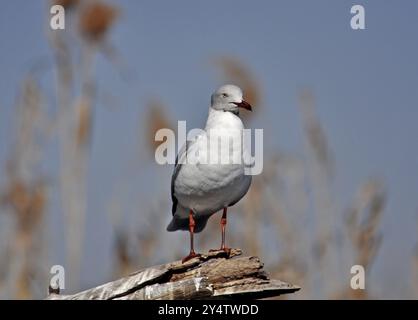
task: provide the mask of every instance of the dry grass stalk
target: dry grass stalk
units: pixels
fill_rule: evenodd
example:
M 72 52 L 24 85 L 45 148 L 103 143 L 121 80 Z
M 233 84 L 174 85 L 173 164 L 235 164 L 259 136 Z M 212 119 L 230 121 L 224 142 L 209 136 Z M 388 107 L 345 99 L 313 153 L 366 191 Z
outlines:
M 353 208 L 351 208 L 347 216 L 346 223 L 346 227 L 354 249 L 356 253 L 355 263 L 362 265 L 367 271 L 374 259 L 380 246 L 382 239 L 378 229 L 386 200 L 386 196 L 383 185 L 380 181 L 372 180 L 363 185 L 361 189 L 357 200 Z M 359 222 L 359 216 L 363 213 L 363 219 Z
M 7 184 L 0 196 L 0 205 L 9 211 L 14 221 L 15 230 L 11 233 L 14 238 L 10 243 L 10 247 L 5 248 L 9 256 L 8 268 L 11 291 L 14 298 L 31 298 L 34 294 L 34 289 L 31 284 L 31 279 L 36 280 L 42 278 L 41 271 L 37 268 L 41 263 L 41 252 L 45 249 L 39 238 L 41 227 L 45 214 L 47 199 L 45 184 L 38 169 L 39 164 L 42 160 L 42 132 L 40 128 L 45 119 L 42 95 L 36 82 L 31 76 L 25 80 L 17 108 L 17 119 L 16 134 L 17 138 L 9 158 L 7 170 Z
M 130 245 L 128 239 L 128 235 L 126 232 L 118 231 L 116 233 L 115 251 L 116 259 L 116 268 L 115 275 L 120 276 L 129 274 L 134 271 L 134 262 L 129 250 Z
M 247 252 L 255 255 L 259 255 L 261 250 L 260 239 L 258 230 L 260 226 L 260 215 L 262 207 L 262 188 L 261 183 L 258 179 L 254 178 L 252 182 L 252 186 L 247 194 L 244 202 L 243 203 L 243 209 L 245 217 L 245 221 L 246 229 L 244 233 L 252 236 L 248 236 L 243 239 L 246 244 Z
M 166 115 L 165 109 L 162 103 L 161 103 L 156 100 L 153 100 L 148 103 L 147 108 L 147 113 L 145 119 L 145 126 L 146 132 L 145 136 L 146 138 L 146 142 L 152 155 L 154 155 L 156 148 L 163 142 L 159 141 L 155 141 L 155 136 L 158 130 L 166 128 L 172 130 L 172 126 L 169 119 Z
M 87 145 L 90 140 L 91 132 L 92 111 L 90 103 L 87 99 L 81 98 L 79 102 L 77 103 L 76 108 L 77 119 L 76 130 L 76 146 L 83 146 Z
M 315 230 L 312 250 L 314 255 L 313 260 L 322 272 L 316 274 L 320 279 L 315 280 L 324 284 L 324 288 L 315 288 L 318 292 L 323 290 L 322 295 L 327 295 L 337 288 L 331 287 L 336 282 L 330 279 L 338 279 L 336 262 L 338 259 L 339 250 L 335 247 L 336 217 L 336 210 L 331 193 L 333 180 L 334 162 L 332 151 L 328 143 L 325 132 L 316 114 L 314 94 L 308 89 L 303 89 L 299 96 L 299 105 L 306 144 L 307 166 L 306 170 L 312 194 Z
M 307 261 L 309 258 L 309 249 L 307 245 L 310 241 L 306 238 L 307 232 L 303 227 L 304 212 L 298 208 L 298 203 L 302 201 L 305 197 L 303 189 L 298 188 L 295 178 L 295 174 L 288 174 L 294 171 L 304 170 L 298 165 L 298 161 L 294 157 L 277 154 L 273 154 L 268 157 L 265 164 L 265 168 L 261 176 L 263 188 L 263 202 L 264 206 L 261 210 L 267 213 L 267 217 L 269 224 L 274 225 L 277 229 L 278 241 L 281 245 L 281 251 L 277 253 L 278 259 L 272 263 L 271 267 L 275 277 L 297 281 L 303 288 L 303 292 L 299 293 L 304 297 L 309 296 L 310 292 L 309 283 L 307 277 Z M 293 196 L 297 202 L 290 201 Z
M 93 113 L 95 86 L 94 70 L 96 54 L 99 47 L 95 45 L 104 40 L 115 21 L 118 11 L 115 7 L 100 1 L 60 1 L 67 8 L 77 8 L 78 26 L 82 39 L 88 41 L 81 41 L 76 37 L 70 37 L 68 33 L 51 34 L 51 42 L 56 58 L 56 67 L 58 78 L 57 87 L 58 107 L 59 111 L 57 116 L 60 158 L 60 189 L 62 205 L 65 218 L 67 254 L 67 271 L 70 276 L 68 286 L 74 289 L 79 285 L 78 281 L 79 277 L 84 234 L 84 230 L 87 202 L 86 194 L 87 186 L 89 151 L 94 113 Z M 74 69 L 74 57 L 80 56 L 82 67 L 79 74 L 73 74 Z M 68 30 L 74 30 L 73 20 L 69 20 Z M 80 93 L 76 92 L 75 88 L 81 88 Z
M 58 106 L 57 120 L 60 163 L 59 181 L 62 207 L 66 222 L 67 270 L 70 275 L 69 287 L 78 286 L 79 270 L 84 229 L 84 223 L 86 211 L 86 188 L 88 153 L 87 147 L 90 140 L 92 117 L 91 107 L 92 103 L 92 83 L 93 53 L 88 44 L 77 41 L 66 32 L 59 35 L 51 33 L 51 45 L 54 50 L 56 61 L 57 80 L 56 87 Z M 82 70 L 80 77 L 75 77 L 73 57 L 77 55 L 77 51 L 81 52 Z M 78 100 L 73 97 L 77 85 L 76 80 L 80 80 L 80 86 L 82 90 L 81 96 Z M 80 15 L 84 14 L 93 3 L 83 3 L 81 12 L 77 11 Z M 76 6 L 77 2 L 66 2 L 65 5 Z M 67 29 L 72 30 L 73 25 L 69 25 Z
M 98 42 L 104 39 L 109 30 L 113 25 L 117 17 L 118 13 L 118 9 L 115 7 L 100 1 L 95 1 L 85 4 L 81 9 L 79 20 L 79 28 L 82 36 L 86 39 L 93 42 Z
M 72 9 L 78 6 L 80 2 L 80 0 L 52 0 L 52 4 L 56 5 L 60 5 L 64 7 L 67 11 L 67 9 Z
M 312 92 L 308 89 L 303 89 L 299 97 L 299 102 L 306 139 L 317 161 L 326 171 L 327 175 L 332 175 L 334 167 L 334 159 L 323 128 L 315 112 L 315 98 Z
M 349 208 L 345 217 L 345 227 L 352 246 L 353 256 L 351 264 L 358 264 L 364 267 L 366 273 L 369 274 L 372 264 L 376 257 L 382 240 L 382 236 L 379 232 L 379 227 L 383 212 L 386 200 L 386 193 L 383 184 L 377 180 L 370 180 L 361 187 L 355 199 L 351 208 Z M 352 290 L 350 287 L 336 293 L 335 298 L 354 299 L 372 299 L 369 287 L 364 290 Z

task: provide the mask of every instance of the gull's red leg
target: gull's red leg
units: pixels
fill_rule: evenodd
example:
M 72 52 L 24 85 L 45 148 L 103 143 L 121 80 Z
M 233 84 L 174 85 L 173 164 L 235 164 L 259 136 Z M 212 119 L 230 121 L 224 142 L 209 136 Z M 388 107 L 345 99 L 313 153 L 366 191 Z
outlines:
M 194 233 L 195 223 L 192 210 L 190 210 L 189 213 L 189 224 L 190 242 L 190 251 L 189 255 L 182 259 L 182 263 L 183 263 L 195 257 L 199 257 L 200 255 L 201 254 L 196 254 L 194 250 Z
M 223 210 L 223 214 L 221 220 L 222 238 L 221 248 L 220 249 L 227 252 L 230 252 L 230 248 L 226 247 L 225 244 L 225 233 L 227 221 L 227 208 L 224 208 Z
M 223 212 L 220 224 L 221 224 L 222 236 L 222 240 L 220 249 L 210 250 L 211 251 L 224 251 L 228 253 L 229 254 L 231 249 L 225 246 L 225 233 L 227 221 L 227 210 L 226 206 L 223 210 Z

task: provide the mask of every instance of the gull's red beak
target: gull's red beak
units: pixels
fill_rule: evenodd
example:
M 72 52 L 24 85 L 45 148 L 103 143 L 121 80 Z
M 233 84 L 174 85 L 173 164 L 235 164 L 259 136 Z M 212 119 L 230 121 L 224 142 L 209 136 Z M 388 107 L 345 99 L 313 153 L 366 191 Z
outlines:
M 252 111 L 252 108 L 250 104 L 244 100 L 243 100 L 239 103 L 234 102 L 234 104 L 238 106 L 239 108 L 243 108 L 247 110 Z

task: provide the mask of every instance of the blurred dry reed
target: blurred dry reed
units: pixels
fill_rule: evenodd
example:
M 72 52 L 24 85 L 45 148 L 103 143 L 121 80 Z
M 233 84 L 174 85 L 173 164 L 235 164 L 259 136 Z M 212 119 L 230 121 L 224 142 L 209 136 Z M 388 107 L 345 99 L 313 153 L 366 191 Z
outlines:
M 17 113 L 15 132 L 16 139 L 10 152 L 7 171 L 7 183 L 0 195 L 0 205 L 10 216 L 14 222 L 12 227 L 8 230 L 3 228 L 3 232 L 7 232 L 12 241 L 6 242 L 6 246 L 1 254 L 0 259 L 7 259 L 8 264 L 4 266 L 8 278 L 0 278 L 0 287 L 5 286 L 11 293 L 8 297 L 22 299 L 31 297 L 34 290 L 34 285 L 45 280 L 44 275 L 41 271 L 46 248 L 42 235 L 47 203 L 47 192 L 45 180 L 39 166 L 43 159 L 43 153 L 45 134 L 42 126 L 46 120 L 43 96 L 33 76 L 28 76 L 24 82 L 18 103 L 16 107 Z
M 101 1 L 91 1 L 82 7 L 80 14 L 79 23 L 79 28 L 81 35 L 89 41 L 93 41 L 94 42 L 103 40 L 107 33 L 114 23 L 117 17 L 118 13 L 118 9 Z
M 143 120 L 145 125 L 146 135 L 144 135 L 145 139 L 146 139 L 146 143 L 149 148 L 151 156 L 154 156 L 154 152 L 155 150 L 161 142 L 155 140 L 155 136 L 158 130 L 166 128 L 171 130 L 173 129 L 169 119 L 167 117 L 164 105 L 160 102 L 155 99 L 148 102 L 146 115 Z
M 80 267 L 84 237 L 87 203 L 87 183 L 89 155 L 92 127 L 94 120 L 95 88 L 95 60 L 101 43 L 106 41 L 106 36 L 114 23 L 118 9 L 101 1 L 64 1 L 63 6 L 72 8 L 78 22 L 78 26 L 73 23 L 62 33 L 50 33 L 51 46 L 55 55 L 55 67 L 57 76 L 56 91 L 58 106 L 57 120 L 60 156 L 60 185 L 61 201 L 66 223 L 67 271 L 70 280 L 69 288 L 79 288 Z M 77 69 L 75 61 L 79 55 L 81 70 Z M 76 36 L 76 27 L 82 38 Z M 80 88 L 79 93 L 76 88 Z
M 56 5 L 60 5 L 64 7 L 67 10 L 72 9 L 78 5 L 80 1 L 81 0 L 51 0 L 52 4 Z

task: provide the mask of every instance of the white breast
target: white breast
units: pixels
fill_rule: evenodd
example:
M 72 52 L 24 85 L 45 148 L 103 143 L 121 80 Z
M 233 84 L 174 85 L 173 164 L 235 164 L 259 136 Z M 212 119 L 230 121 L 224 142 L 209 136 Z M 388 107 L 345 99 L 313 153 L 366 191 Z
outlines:
M 243 146 L 242 141 L 242 134 L 243 124 L 239 118 L 230 112 L 212 110 L 210 111 L 205 131 L 205 135 L 200 136 L 191 146 L 188 150 L 188 155 L 197 155 L 197 163 L 193 164 L 183 164 L 176 179 L 174 186 L 174 193 L 179 202 L 183 207 L 193 209 L 197 215 L 208 215 L 213 213 L 238 201 L 246 194 L 251 182 L 251 176 L 244 174 L 243 154 L 247 152 Z M 238 160 L 240 163 L 235 162 L 231 164 L 220 163 L 221 160 L 226 160 L 221 155 L 230 155 L 229 160 Z M 229 140 L 231 143 L 223 143 L 214 141 L 221 136 L 224 142 Z M 209 162 L 214 160 L 218 160 L 217 163 Z

